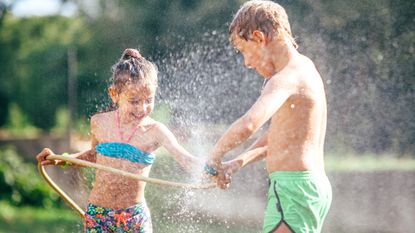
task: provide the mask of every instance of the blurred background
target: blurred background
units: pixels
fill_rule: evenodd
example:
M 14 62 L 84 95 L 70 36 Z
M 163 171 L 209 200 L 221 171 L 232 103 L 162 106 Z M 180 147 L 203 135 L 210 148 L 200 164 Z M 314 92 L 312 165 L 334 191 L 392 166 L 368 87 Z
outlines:
M 245 68 L 241 55 L 235 53 L 228 41 L 228 26 L 243 0 L 84 0 L 0 0 L 0 232 L 82 232 L 82 222 L 38 175 L 34 157 L 44 147 L 49 147 L 58 153 L 88 149 L 89 117 L 93 114 L 106 109 L 110 103 L 106 91 L 111 73 L 110 69 L 126 47 L 136 48 L 159 67 L 159 88 L 153 117 L 169 126 L 186 148 L 197 156 L 204 157 L 229 124 L 243 114 L 259 95 L 263 80 L 256 73 Z M 293 33 L 300 46 L 299 50 L 314 61 L 324 80 L 329 109 L 326 142 L 326 164 L 334 195 L 333 204 L 323 232 L 399 233 L 414 230 L 415 199 L 415 2 L 411 0 L 301 0 L 282 0 L 277 2 L 285 8 L 289 16 Z M 162 233 L 175 229 L 179 232 L 261 232 L 263 211 L 266 199 L 267 179 L 263 162 L 246 168 L 237 175 L 230 191 L 192 192 L 150 186 L 146 194 L 153 217 L 155 232 Z M 153 169 L 151 176 L 182 181 L 187 176 L 162 149 L 159 153 L 160 160 Z M 73 173 L 54 169 L 53 173 L 58 180 Z M 69 179 L 62 183 L 69 191 L 80 182 Z M 244 149 L 247 144 L 226 158 L 231 158 Z

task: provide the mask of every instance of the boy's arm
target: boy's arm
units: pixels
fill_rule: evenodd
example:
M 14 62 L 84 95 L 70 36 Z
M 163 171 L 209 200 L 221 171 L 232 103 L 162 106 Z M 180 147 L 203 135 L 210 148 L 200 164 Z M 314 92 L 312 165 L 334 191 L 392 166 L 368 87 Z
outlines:
M 176 138 L 172 132 L 165 126 L 163 124 L 159 123 L 158 127 L 161 140 L 161 145 L 165 147 L 165 148 L 173 157 L 179 164 L 189 172 L 190 172 L 196 168 L 199 167 L 201 168 L 203 164 L 202 160 L 199 159 L 191 154 L 179 144 Z
M 268 134 L 267 132 L 263 135 L 248 148 L 245 152 L 233 159 L 234 161 L 235 159 L 236 163 L 240 165 L 239 169 L 251 163 L 261 160 L 266 157 L 268 146 L 267 148 Z
M 225 133 L 216 144 L 209 157 L 209 163 L 217 167 L 220 167 L 220 162 L 226 153 L 244 142 L 258 129 L 268 120 L 270 119 L 289 97 L 294 91 L 295 85 L 287 78 L 280 77 L 280 75 L 276 75 L 268 82 L 261 95 L 251 108 L 250 108 L 246 114 L 233 123 L 229 129 Z
M 231 175 L 251 163 L 261 160 L 266 157 L 268 148 L 267 145 L 268 133 L 266 133 L 256 141 L 243 153 L 239 155 L 233 159 L 224 163 L 223 164 L 223 172 L 229 174 L 227 175 Z
M 239 170 L 249 164 L 260 160 L 266 157 L 268 148 L 267 146 L 262 146 L 264 147 L 258 147 L 254 149 L 249 150 L 241 154 L 235 158 L 231 160 L 224 163 L 224 173 L 226 173 L 229 175 L 231 175 Z

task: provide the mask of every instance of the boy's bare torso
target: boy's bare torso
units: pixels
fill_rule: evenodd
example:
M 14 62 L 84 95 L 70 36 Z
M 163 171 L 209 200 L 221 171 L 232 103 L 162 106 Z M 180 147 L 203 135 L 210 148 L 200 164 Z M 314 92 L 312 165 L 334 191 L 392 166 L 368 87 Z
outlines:
M 97 170 L 93 187 L 88 201 L 99 206 L 114 208 L 125 208 L 144 201 L 144 192 L 146 183 L 138 180 L 129 178 L 99 170 Z M 115 133 L 118 129 L 116 128 L 115 119 L 113 112 L 109 112 L 95 115 L 91 121 L 93 125 L 92 130 L 97 142 L 95 143 L 112 142 L 120 142 L 119 136 Z M 147 177 L 151 169 L 151 166 L 146 166 L 122 159 L 113 158 L 96 153 L 96 162 L 103 165 Z M 158 143 L 153 140 L 153 133 L 151 129 L 155 128 L 153 122 L 144 126 L 138 130 L 131 140 L 130 144 L 138 148 L 143 151 L 152 152 L 157 149 Z M 127 135 L 132 131 L 126 131 Z
M 311 61 L 307 58 L 303 56 L 299 56 L 289 62 L 287 66 L 273 78 L 288 78 L 295 86 L 295 93 L 291 95 L 273 116 L 271 122 L 268 133 L 268 150 L 266 159 L 267 169 L 269 173 L 276 171 L 324 171 L 323 149 L 327 117 L 327 108 L 323 82 L 318 72 Z

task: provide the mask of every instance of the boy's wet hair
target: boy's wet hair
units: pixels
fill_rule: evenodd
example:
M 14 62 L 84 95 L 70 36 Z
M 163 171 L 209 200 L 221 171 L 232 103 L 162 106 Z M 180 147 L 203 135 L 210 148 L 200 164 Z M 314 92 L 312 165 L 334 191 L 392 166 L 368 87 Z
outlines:
M 288 19 L 288 17 L 284 8 L 275 2 L 264 0 L 252 0 L 243 4 L 239 10 L 237 11 L 229 28 L 229 34 L 232 42 L 235 35 L 246 40 L 250 40 L 250 37 L 255 30 L 263 31 L 267 37 L 272 38 L 272 37 L 282 35 L 291 41 L 295 48 L 299 48 L 293 37 Z
M 123 53 L 121 57 L 117 63 L 112 66 L 112 86 L 120 93 L 126 85 L 133 83 L 136 84 L 141 84 L 147 87 L 157 87 L 157 75 L 158 71 L 156 65 L 146 59 L 140 54 L 138 50 L 134 49 L 128 48 Z

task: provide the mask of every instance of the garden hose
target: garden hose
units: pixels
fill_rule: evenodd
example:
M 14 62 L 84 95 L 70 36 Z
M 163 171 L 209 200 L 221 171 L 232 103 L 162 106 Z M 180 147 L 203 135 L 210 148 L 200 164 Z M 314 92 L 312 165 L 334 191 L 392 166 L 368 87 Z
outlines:
M 61 189 L 59 187 L 50 177 L 47 173 L 44 166 L 40 163 L 38 163 L 38 169 L 41 175 L 52 188 L 61 196 L 68 205 L 72 208 L 83 218 L 85 213 L 83 209 L 74 201 Z

